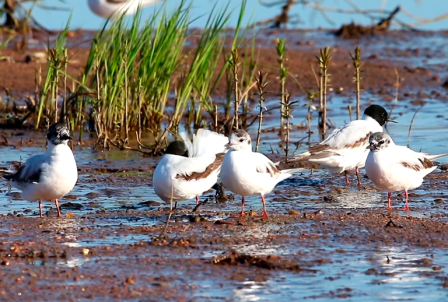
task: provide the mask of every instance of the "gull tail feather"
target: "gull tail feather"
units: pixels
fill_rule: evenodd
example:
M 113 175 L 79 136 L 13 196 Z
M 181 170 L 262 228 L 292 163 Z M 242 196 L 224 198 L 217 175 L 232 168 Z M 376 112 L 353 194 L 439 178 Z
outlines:
M 306 151 L 302 153 L 297 155 L 293 158 L 292 157 L 291 161 L 306 160 L 312 155 L 309 151 Z
M 277 179 L 277 183 L 279 183 L 284 180 L 292 176 L 292 174 L 287 172 L 283 172 L 286 170 L 282 170 L 280 174 Z
M 305 170 L 309 170 L 305 168 L 292 168 L 294 169 L 289 169 L 281 170 L 282 173 L 291 174 L 292 174 L 305 171 Z
M 448 153 L 444 153 L 446 154 L 429 155 L 424 156 L 430 160 L 435 160 L 440 158 L 447 157 L 448 155 Z

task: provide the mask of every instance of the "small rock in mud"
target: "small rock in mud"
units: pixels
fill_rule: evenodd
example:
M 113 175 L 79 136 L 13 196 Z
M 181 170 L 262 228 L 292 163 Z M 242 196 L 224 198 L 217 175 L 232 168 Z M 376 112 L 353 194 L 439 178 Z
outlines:
M 13 200 L 17 200 L 21 199 L 21 193 L 19 192 L 13 192 L 6 194 L 11 197 Z
M 337 199 L 334 197 L 330 195 L 328 196 L 324 196 L 323 198 L 324 202 L 337 202 Z
M 80 210 L 83 208 L 83 205 L 78 203 L 66 202 L 68 203 L 61 204 L 60 207 L 62 209 Z
M 189 221 L 193 223 L 204 222 L 202 221 L 207 221 L 206 218 L 202 217 L 203 216 L 198 216 L 190 215 L 189 217 Z
M 96 192 L 90 192 L 85 195 L 85 196 L 90 199 L 93 199 L 98 197 L 102 194 L 100 194 Z
M 446 80 L 441 86 L 444 88 L 448 89 L 448 80 Z
M 440 165 L 439 168 L 443 171 L 448 170 L 448 164 L 442 164 L 444 165 Z
M 287 213 L 290 215 L 299 215 L 299 212 L 295 210 L 291 210 Z
M 379 271 L 378 273 L 377 269 L 373 268 L 369 269 L 364 273 L 367 275 L 379 275 Z
M 212 258 L 212 264 L 217 265 L 243 265 L 254 266 L 262 268 L 271 269 L 281 269 L 295 271 L 302 271 L 301 267 L 297 264 L 290 260 L 286 260 L 279 256 L 270 255 L 266 256 L 254 256 L 245 254 L 241 254 L 235 251 L 233 251 L 229 254 Z
M 146 201 L 138 203 L 138 205 L 142 206 L 151 207 L 157 207 L 161 205 L 161 203 L 156 201 L 155 201 L 150 200 Z

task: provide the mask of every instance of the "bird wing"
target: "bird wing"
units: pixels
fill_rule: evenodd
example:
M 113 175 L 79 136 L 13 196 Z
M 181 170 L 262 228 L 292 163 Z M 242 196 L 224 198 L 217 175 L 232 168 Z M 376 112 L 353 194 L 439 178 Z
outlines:
M 43 164 L 45 164 L 45 156 L 42 154 L 36 155 L 29 158 L 25 163 L 21 165 L 16 173 L 12 174 L 5 174 L 4 177 L 9 180 L 17 182 L 28 183 L 38 183 L 40 179 L 40 176 L 42 172 Z
M 220 168 L 224 157 L 224 153 L 219 154 L 206 157 L 197 157 L 187 158 L 174 155 L 177 158 L 171 163 L 174 168 L 175 172 L 175 178 L 179 179 L 183 179 L 188 181 L 193 180 L 197 180 L 205 178 L 209 176 L 213 172 Z
M 261 153 L 254 152 L 250 154 L 251 158 L 255 164 L 255 166 L 257 173 L 268 174 L 272 177 L 273 177 L 281 172 L 280 171 L 277 167 L 275 163 L 271 161 L 271 160 Z
M 382 127 L 378 124 L 371 121 L 363 120 L 356 120 L 348 123 L 344 126 L 340 128 L 336 129 L 323 141 L 318 145 L 326 145 L 333 149 L 350 148 L 354 148 L 363 145 L 367 146 L 369 139 L 370 135 L 376 132 L 381 132 L 383 131 Z
M 426 154 L 414 151 L 404 146 L 395 145 L 393 151 L 393 156 L 399 156 L 400 160 L 397 162 L 401 165 L 405 167 L 416 171 L 420 171 L 432 168 L 438 165 L 431 161 Z
M 376 132 L 382 132 L 383 130 L 379 124 L 366 120 L 356 120 L 348 123 L 343 127 L 335 129 L 324 141 L 309 148 L 309 150 L 299 155 L 294 159 L 299 160 L 317 160 L 330 157 L 334 155 L 341 155 L 347 153 L 353 153 L 350 151 L 367 148 L 370 135 Z

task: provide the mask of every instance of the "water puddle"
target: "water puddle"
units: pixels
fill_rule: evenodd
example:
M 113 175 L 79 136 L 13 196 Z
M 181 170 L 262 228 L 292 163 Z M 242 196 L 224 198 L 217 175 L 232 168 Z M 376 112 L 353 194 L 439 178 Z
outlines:
M 443 285 L 446 275 L 444 269 L 448 264 L 445 251 L 439 249 L 430 251 L 405 247 L 386 247 L 368 251 L 361 251 L 355 246 L 344 246 L 344 252 L 326 249 L 326 261 L 319 265 L 313 265 L 306 267 L 316 269 L 316 273 L 293 273 L 281 271 L 270 274 L 267 280 L 256 281 L 254 276 L 245 280 L 218 287 L 210 280 L 194 283 L 199 286 L 194 300 L 201 301 L 209 301 L 209 299 L 223 299 L 234 301 L 282 301 L 288 299 L 295 301 L 308 300 L 326 301 L 340 299 L 347 301 L 407 301 L 438 301 L 445 300 L 448 295 Z M 301 255 L 306 254 L 314 255 L 321 254 L 314 248 L 307 251 L 299 247 Z M 303 262 L 303 256 L 294 256 L 298 263 Z

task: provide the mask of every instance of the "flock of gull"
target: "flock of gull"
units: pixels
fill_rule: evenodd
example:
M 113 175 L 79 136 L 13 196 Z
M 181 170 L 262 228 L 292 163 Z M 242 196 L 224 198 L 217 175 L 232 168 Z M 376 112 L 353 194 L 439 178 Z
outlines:
M 185 133 L 180 133 L 182 141 L 174 141 L 166 149 L 166 153 L 157 165 L 153 177 L 154 192 L 164 201 L 176 202 L 196 198 L 197 204 L 201 195 L 212 188 L 220 179 L 225 188 L 242 197 L 242 208 L 239 215 L 244 216 L 245 197 L 256 195 L 260 195 L 263 205 L 262 217 L 268 218 L 265 195 L 271 192 L 278 183 L 305 169 L 300 168 L 283 170 L 262 153 L 252 151 L 252 143 L 249 134 L 243 130 L 237 130 L 228 137 L 205 129 L 199 129 L 191 141 Z M 396 122 L 389 118 L 385 109 L 378 105 L 372 105 L 365 109 L 363 119 L 352 121 L 340 128 L 335 129 L 325 140 L 311 147 L 306 151 L 288 161 L 314 162 L 333 173 L 345 174 L 346 186 L 350 185 L 347 171 L 354 170 L 357 177 L 358 185 L 362 185 L 358 169 L 364 168 L 369 179 L 379 188 L 388 192 L 388 205 L 387 209 L 391 210 L 391 192 L 405 191 L 405 210 L 409 210 L 408 199 L 408 191 L 420 186 L 425 176 L 437 168 L 437 163 L 433 161 L 448 154 L 432 155 L 414 151 L 404 146 L 396 145 L 388 134 L 383 132 L 383 126 L 388 122 Z M 22 199 L 39 202 L 39 215 L 43 217 L 42 200 L 54 201 L 58 213 L 58 217 L 62 217 L 58 200 L 70 192 L 76 184 L 78 176 L 76 161 L 68 143 L 71 138 L 69 129 L 63 122 L 51 125 L 47 134 L 48 146 L 45 153 L 32 156 L 14 173 L 7 173 L 3 176 L 15 187 L 22 191 Z M 133 14 L 140 8 L 160 2 L 163 0 L 88 0 L 88 5 L 92 12 L 104 18 L 113 18 L 123 14 Z
M 180 133 L 182 141 L 173 141 L 166 149 L 166 153 L 159 162 L 153 174 L 153 184 L 155 193 L 164 201 L 177 202 L 195 198 L 198 204 L 200 195 L 211 189 L 220 179 L 225 188 L 242 197 L 242 208 L 239 215 L 244 216 L 245 197 L 256 195 L 260 195 L 263 205 L 262 217 L 268 218 L 265 195 L 271 192 L 278 183 L 304 168 L 281 170 L 278 165 L 261 153 L 252 151 L 252 142 L 248 133 L 240 129 L 233 132 L 229 138 L 221 134 L 205 129 L 198 129 L 191 142 L 185 133 Z M 334 173 L 344 173 L 349 186 L 348 171 L 355 170 L 360 185 L 359 169 L 364 168 L 369 179 L 379 188 L 388 192 L 388 209 L 391 210 L 391 192 L 405 191 L 405 210 L 409 210 L 408 199 L 408 191 L 420 186 L 425 176 L 437 168 L 437 164 L 433 160 L 446 156 L 447 154 L 432 155 L 414 151 L 404 146 L 396 145 L 388 134 L 383 132 L 383 127 L 388 121 L 395 122 L 389 118 L 385 109 L 378 105 L 370 105 L 364 112 L 364 119 L 352 121 L 340 128 L 335 129 L 325 140 L 311 147 L 305 152 L 288 160 L 293 161 L 314 162 Z M 15 187 L 22 191 L 22 199 L 39 202 L 39 213 L 42 218 L 42 201 L 54 201 L 58 212 L 58 217 L 62 217 L 58 200 L 71 191 L 76 184 L 78 175 L 76 161 L 68 143 L 71 138 L 69 128 L 63 123 L 57 123 L 50 126 L 47 134 L 48 146 L 45 153 L 32 156 L 14 173 L 7 173 L 3 176 Z

